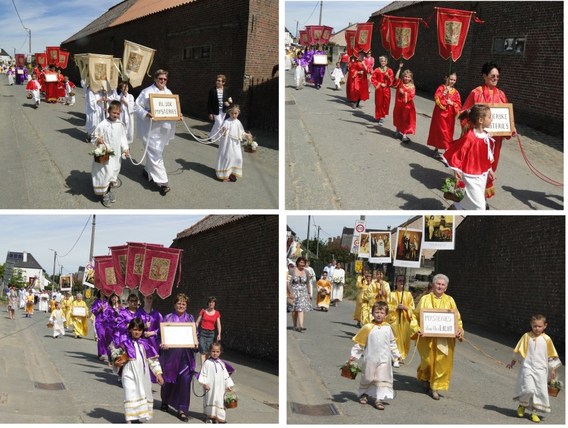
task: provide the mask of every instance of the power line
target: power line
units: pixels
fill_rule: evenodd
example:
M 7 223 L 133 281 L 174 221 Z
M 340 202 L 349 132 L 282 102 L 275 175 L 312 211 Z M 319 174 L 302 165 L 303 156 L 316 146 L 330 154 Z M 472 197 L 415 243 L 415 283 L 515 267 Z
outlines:
M 310 15 L 302 25 L 306 26 L 304 25 L 309 21 L 319 4 L 319 1 L 317 1 L 315 6 Z
M 83 234 L 91 218 L 91 216 L 89 216 L 81 233 L 77 239 L 73 246 L 65 255 L 61 256 L 58 255 L 59 258 L 63 258 L 70 254 L 73 250 L 79 241 Z
M 19 13 L 19 12 L 14 1 L 15 0 L 12 0 L 12 3 L 16 12 L 16 13 L 23 28 L 26 32 L 30 30 L 24 25 Z

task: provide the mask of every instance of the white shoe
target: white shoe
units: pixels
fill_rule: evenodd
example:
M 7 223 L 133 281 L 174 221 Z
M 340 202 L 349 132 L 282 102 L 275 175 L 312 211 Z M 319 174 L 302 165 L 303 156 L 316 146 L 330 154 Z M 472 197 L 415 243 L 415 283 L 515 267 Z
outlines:
M 399 368 L 400 366 L 400 364 L 398 360 L 396 360 L 395 362 L 394 360 L 393 367 L 395 368 Z

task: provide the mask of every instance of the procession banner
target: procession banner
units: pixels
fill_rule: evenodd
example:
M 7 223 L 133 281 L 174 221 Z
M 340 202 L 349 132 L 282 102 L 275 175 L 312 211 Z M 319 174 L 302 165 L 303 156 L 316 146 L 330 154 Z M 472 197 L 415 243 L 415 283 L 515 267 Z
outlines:
M 391 253 L 390 249 L 391 235 L 389 231 L 380 231 L 376 232 L 369 232 L 370 246 L 371 250 L 370 251 L 369 263 L 391 263 Z
M 333 31 L 333 27 L 325 26 L 323 26 L 323 30 L 320 37 L 319 42 L 321 44 L 328 44 L 331 37 Z
M 357 53 L 362 51 L 366 52 L 370 50 L 373 26 L 373 23 L 359 23 L 357 24 L 355 40 L 354 49 Z
M 110 76 L 109 83 L 110 87 L 112 90 L 116 90 L 118 86 L 119 76 L 122 74 L 121 69 L 121 59 L 119 58 L 112 58 L 110 72 Z
M 420 18 L 412 18 L 392 16 L 388 16 L 388 35 L 390 42 L 390 48 L 389 50 L 392 57 L 397 60 L 401 58 L 408 60 L 414 55 L 417 41 L 419 23 L 424 21 Z
M 25 54 L 15 54 L 15 56 L 16 66 L 20 67 L 24 67 L 26 63 L 25 60 Z
M 422 245 L 423 249 L 452 250 L 454 249 L 455 241 L 455 227 L 454 216 L 448 215 L 424 215 L 424 221 L 423 240 Z
M 61 50 L 59 50 L 58 53 L 58 60 L 56 64 L 56 66 L 62 69 L 66 69 L 68 64 L 68 62 L 69 52 Z
M 113 65 L 113 60 L 112 55 L 93 54 L 89 52 L 88 57 L 89 88 L 94 92 L 102 90 L 110 91 L 111 68 Z
M 389 33 L 388 16 L 384 15 L 381 22 L 379 30 L 380 30 L 381 38 L 381 43 L 384 49 L 390 52 L 390 37 Z
M 59 47 L 55 46 L 48 46 L 50 47 L 46 47 L 46 51 L 47 61 L 48 65 L 52 65 L 56 66 L 59 60 Z
M 354 49 L 355 46 L 356 30 L 346 30 L 345 33 L 345 38 L 347 50 L 347 52 L 350 57 L 355 54 Z
M 476 12 L 443 8 L 436 7 L 437 13 L 437 25 L 438 37 L 439 55 L 446 61 L 449 57 L 455 62 L 461 57 L 463 49 L 468 32 L 472 15 Z M 484 22 L 474 17 L 475 22 L 482 23 Z
M 315 45 L 320 43 L 320 41 L 322 34 L 324 30 L 324 26 L 318 25 L 313 25 L 311 26 L 306 26 L 306 29 L 308 33 L 308 37 L 310 45 Z
M 143 243 L 127 242 L 126 274 L 125 272 L 125 284 L 128 288 L 133 289 L 137 288 L 139 285 L 141 276 L 143 271 L 143 267 L 145 248 L 145 244 Z
M 299 33 L 299 37 L 300 45 L 305 46 L 309 46 L 309 42 L 308 35 L 306 30 L 300 30 Z
M 79 69 L 81 81 L 84 82 L 86 86 L 89 86 L 89 82 L 88 61 L 88 54 L 74 54 L 73 57 L 76 64 Z
M 358 257 L 361 258 L 366 258 L 368 259 L 370 255 L 370 248 L 369 233 L 365 232 L 360 234 L 359 240 Z
M 177 273 L 178 276 L 177 287 L 181 279 L 181 264 L 180 262 L 182 250 L 175 248 L 169 248 L 161 246 L 146 244 L 143 266 L 143 270 L 139 287 L 140 292 L 145 296 L 150 295 L 156 290 L 157 295 L 164 299 L 171 295 L 174 282 Z
M 127 257 L 128 249 L 128 245 L 122 245 L 118 246 L 113 246 L 109 247 L 115 268 L 115 272 L 117 279 L 117 283 L 123 287 L 126 285 L 125 281 L 126 271 Z
M 97 289 L 101 290 L 102 293 L 107 296 L 111 295 L 113 292 L 119 295 L 121 294 L 123 288 L 118 284 L 115 267 L 112 256 L 94 256 L 95 268 L 94 284 Z
M 142 85 L 144 77 L 148 72 L 152 64 L 156 50 L 127 40 L 124 40 L 124 49 L 122 63 L 123 73 L 125 80 L 128 80 L 132 88 L 135 88 Z
M 42 69 L 46 67 L 47 67 L 47 57 L 45 52 L 41 53 L 35 53 L 35 60 L 37 65 L 42 67 Z
M 395 255 L 392 266 L 399 267 L 420 268 L 422 252 L 422 230 L 405 228 L 397 230 L 396 248 Z

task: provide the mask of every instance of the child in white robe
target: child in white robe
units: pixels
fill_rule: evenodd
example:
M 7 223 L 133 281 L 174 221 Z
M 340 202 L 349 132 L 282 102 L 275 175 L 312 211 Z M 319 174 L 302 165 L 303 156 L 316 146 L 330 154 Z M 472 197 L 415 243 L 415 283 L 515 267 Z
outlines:
M 108 109 L 108 118 L 98 124 L 93 133 L 91 141 L 95 146 L 104 145 L 114 152 L 106 163 L 100 163 L 93 161 L 91 174 L 94 192 L 96 195 L 101 196 L 103 205 L 107 207 L 116 200 L 110 189 L 117 181 L 121 166 L 121 155 L 129 156 L 129 146 L 126 137 L 126 126 L 120 121 L 121 105 L 119 101 L 112 100 Z
M 65 104 L 70 106 L 74 105 L 76 101 L 75 94 L 75 87 L 74 83 L 70 81 L 68 76 L 64 76 L 65 92 Z
M 121 102 L 121 114 L 120 118 L 126 127 L 126 133 L 128 144 L 132 144 L 134 136 L 134 120 L 135 100 L 132 94 L 129 93 L 129 86 L 127 82 L 121 82 L 115 91 L 111 94 L 109 98 Z
M 61 302 L 56 302 L 56 308 L 51 313 L 49 320 L 53 325 L 53 337 L 54 339 L 60 336 L 65 336 L 65 322 L 66 318 L 61 307 Z
M 517 413 L 518 417 L 524 417 L 525 409 L 529 409 L 531 413 L 530 418 L 532 422 L 540 423 L 540 419 L 536 411 L 550 413 L 550 406 L 548 392 L 548 379 L 556 379 L 555 369 L 561 366 L 560 360 L 550 337 L 543 332 L 547 326 L 545 315 L 538 314 L 531 317 L 531 331 L 524 334 L 519 341 L 514 351 L 515 353 L 513 360 L 507 366 L 510 370 L 518 361 L 521 366 L 515 392 L 514 400 L 519 402 Z
M 387 302 L 379 301 L 374 304 L 372 308 L 373 321 L 363 326 L 353 338 L 356 343 L 351 350 L 350 362 L 361 358 L 362 377 L 359 388 L 359 402 L 365 405 L 370 397 L 374 397 L 376 409 L 384 410 L 384 405 L 381 400 L 394 398 L 392 362 L 401 358 L 391 326 L 386 321 L 388 310 Z
M 331 79 L 334 81 L 336 91 L 341 89 L 341 82 L 343 78 L 344 80 L 344 75 L 341 69 L 340 62 L 336 62 L 336 67 L 331 73 Z
M 239 105 L 235 105 L 228 110 L 229 119 L 226 119 L 221 128 L 222 137 L 219 141 L 219 145 L 216 169 L 217 178 L 225 182 L 235 181 L 242 176 L 242 165 L 243 161 L 241 143 L 246 136 L 250 136 L 250 134 L 246 133 L 241 123 L 238 119 L 240 112 Z
M 144 322 L 139 318 L 134 318 L 128 325 L 128 337 L 120 346 L 124 349 L 128 359 L 122 368 L 121 383 L 124 390 L 124 401 L 125 417 L 127 424 L 136 419 L 142 422 L 151 420 L 153 416 L 153 399 L 152 386 L 150 376 L 150 370 L 154 374 L 159 385 L 163 385 L 164 381 L 162 374 L 162 370 L 159 361 L 157 351 L 142 336 L 145 329 Z
M 221 353 L 221 345 L 217 342 L 213 342 L 209 348 L 209 358 L 204 362 L 198 377 L 199 384 L 202 384 L 206 392 L 204 396 L 203 407 L 204 405 L 204 412 L 207 418 L 206 423 L 226 423 L 226 414 L 224 406 L 224 397 L 225 391 L 229 391 L 233 389 L 234 384 L 224 363 L 219 357 Z

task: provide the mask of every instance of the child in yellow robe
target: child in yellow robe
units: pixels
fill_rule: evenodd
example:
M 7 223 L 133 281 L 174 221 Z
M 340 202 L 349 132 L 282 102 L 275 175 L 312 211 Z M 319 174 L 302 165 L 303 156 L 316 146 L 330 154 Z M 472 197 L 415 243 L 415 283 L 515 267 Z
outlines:
M 327 271 L 323 271 L 321 279 L 317 283 L 317 308 L 323 311 L 328 311 L 329 309 L 331 298 L 330 298 L 332 287 L 331 283 L 327 277 Z
M 393 330 L 397 343 L 398 349 L 401 355 L 401 360 L 405 359 L 409 353 L 411 338 L 411 324 L 416 323 L 414 313 L 415 306 L 412 294 L 408 291 L 404 291 L 404 275 L 398 275 L 395 280 L 396 290 L 391 292 L 388 299 L 389 311 L 389 316 L 388 320 Z M 401 361 L 396 360 L 392 366 L 399 367 Z

